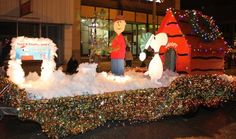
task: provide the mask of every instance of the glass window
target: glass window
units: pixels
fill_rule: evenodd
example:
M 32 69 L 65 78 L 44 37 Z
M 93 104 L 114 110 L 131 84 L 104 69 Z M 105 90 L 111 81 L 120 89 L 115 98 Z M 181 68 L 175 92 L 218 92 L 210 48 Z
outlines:
M 128 24 L 127 22 L 125 29 L 125 32 L 130 33 L 132 33 L 132 24 Z
M 63 33 L 63 27 L 62 25 L 48 24 L 42 24 L 42 37 L 51 39 L 56 45 L 57 49 L 58 47 L 57 53 L 57 57 L 55 59 L 57 65 L 59 65 L 63 64 L 64 60 L 64 50 Z
M 141 40 L 142 34 L 145 33 L 146 33 L 146 25 L 144 24 L 139 24 L 138 27 L 138 40 Z M 140 53 L 139 45 L 141 44 L 138 44 L 137 49 L 137 53 Z
M 16 35 L 16 22 L 0 22 L 0 39 L 2 39 L 6 37 L 15 37 Z
M 108 40 L 109 30 L 109 25 L 108 20 L 103 20 L 97 19 L 95 22 L 95 19 L 81 19 L 82 24 L 81 25 L 81 46 L 82 52 L 81 50 L 82 55 L 89 55 L 89 51 L 91 44 L 98 40 L 102 38 L 109 43 Z
M 82 55 L 88 55 L 89 53 L 89 31 L 88 26 L 86 26 L 82 21 L 81 28 L 81 51 Z
M 149 32 L 151 32 L 152 34 L 153 29 L 153 25 L 151 24 L 149 24 Z M 158 25 L 156 25 L 155 28 L 156 32 L 158 29 Z
M 18 36 L 34 37 L 39 37 L 39 24 L 33 23 L 19 23 L 18 26 Z
M 137 44 L 138 46 L 137 37 L 138 33 L 137 28 L 137 24 L 133 24 L 133 42 L 131 46 L 132 46 L 132 50 L 131 48 L 133 54 L 136 55 L 137 55 Z
M 133 37 L 133 33 L 132 24 L 128 23 L 127 22 L 124 32 L 121 34 L 123 34 L 126 40 L 126 43 L 127 47 L 131 47 L 131 53 L 132 51 L 132 47 Z

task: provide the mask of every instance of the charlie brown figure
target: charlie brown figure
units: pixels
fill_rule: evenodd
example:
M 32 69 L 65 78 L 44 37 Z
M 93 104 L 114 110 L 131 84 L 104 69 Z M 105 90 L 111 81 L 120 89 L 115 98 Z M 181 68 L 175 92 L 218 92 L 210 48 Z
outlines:
M 126 24 L 124 16 L 120 15 L 117 15 L 115 19 L 113 21 L 113 25 L 115 33 L 116 31 L 116 36 L 112 41 L 112 45 L 113 51 L 111 53 L 111 70 L 113 74 L 119 76 L 123 76 L 124 74 L 124 61 L 126 49 L 126 45 L 124 35 L 123 37 L 122 33 L 125 29 Z

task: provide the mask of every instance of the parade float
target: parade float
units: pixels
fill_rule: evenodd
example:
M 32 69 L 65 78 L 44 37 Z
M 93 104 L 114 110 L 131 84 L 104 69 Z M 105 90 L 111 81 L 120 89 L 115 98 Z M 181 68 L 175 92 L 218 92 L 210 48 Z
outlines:
M 56 55 L 56 46 L 50 39 L 42 38 L 37 38 L 17 37 L 12 40 L 11 60 L 9 61 L 8 78 L 1 78 L 0 83 L 0 100 L 6 105 L 13 109 L 11 112 L 18 116 L 22 120 L 29 120 L 34 121 L 40 124 L 43 131 L 51 138 L 57 138 L 72 135 L 77 135 L 96 128 L 103 125 L 108 121 L 128 121 L 132 123 L 139 121 L 144 122 L 155 121 L 167 116 L 182 115 L 197 110 L 199 106 L 210 107 L 217 107 L 224 102 L 234 99 L 236 90 L 236 81 L 235 77 L 223 74 L 187 75 L 180 75 L 174 72 L 167 70 L 158 72 L 158 74 L 150 74 L 153 68 L 159 68 L 154 64 L 150 65 L 146 74 L 130 70 L 125 72 L 124 76 L 115 76 L 111 73 L 104 72 L 96 73 L 97 63 L 83 63 L 79 65 L 78 73 L 71 75 L 67 75 L 60 70 L 55 70 L 55 65 L 54 58 Z M 41 72 L 40 76 L 36 73 L 31 73 L 26 76 L 21 66 L 22 60 L 39 59 L 43 61 L 41 67 Z M 154 50 L 157 59 L 152 59 L 155 61 L 160 61 L 158 54 L 159 50 L 152 43 L 159 43 L 158 47 L 165 44 L 154 41 L 159 35 L 157 34 L 147 35 L 143 41 L 142 50 L 147 49 L 150 45 Z M 141 61 L 145 59 L 144 51 L 140 56 Z M 1 115 L 6 114 L 4 110 L 0 109 Z M 163 39 L 165 35 L 161 35 Z

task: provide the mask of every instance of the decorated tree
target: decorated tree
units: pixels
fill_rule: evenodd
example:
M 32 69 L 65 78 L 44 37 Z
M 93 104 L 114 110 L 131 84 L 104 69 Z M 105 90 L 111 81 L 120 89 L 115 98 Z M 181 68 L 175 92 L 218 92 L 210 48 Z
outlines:
M 98 57 L 102 55 L 105 55 L 110 53 L 112 49 L 109 45 L 109 41 L 107 32 L 109 29 L 109 25 L 105 18 L 107 13 L 106 13 L 104 9 L 102 9 L 98 12 L 99 11 L 94 12 L 94 17 L 92 18 L 88 18 L 82 21 L 82 25 L 83 24 L 88 27 L 89 31 L 89 54 L 89 62 L 91 62 L 96 61 L 96 57 Z M 101 31 L 97 32 L 98 28 Z

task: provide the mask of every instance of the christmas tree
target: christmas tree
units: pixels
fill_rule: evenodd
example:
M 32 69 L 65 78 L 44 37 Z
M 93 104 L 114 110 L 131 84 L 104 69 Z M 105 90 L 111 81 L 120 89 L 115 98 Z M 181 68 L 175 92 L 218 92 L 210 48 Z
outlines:
M 89 62 L 95 62 L 93 61 L 99 62 L 95 60 L 98 56 L 109 54 L 112 50 L 111 46 L 109 46 L 109 41 L 107 32 L 109 29 L 109 24 L 105 18 L 106 18 L 106 14 L 107 14 L 104 9 L 102 9 L 99 11 L 94 12 L 94 17 L 92 18 L 88 18 L 82 21 L 82 25 L 83 24 L 88 27 L 89 31 L 89 40 L 90 38 L 89 45 Z M 96 31 L 99 30 L 99 33 Z

